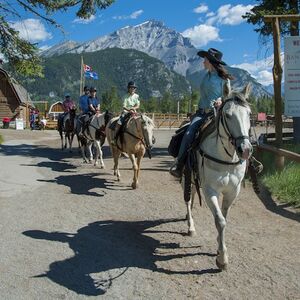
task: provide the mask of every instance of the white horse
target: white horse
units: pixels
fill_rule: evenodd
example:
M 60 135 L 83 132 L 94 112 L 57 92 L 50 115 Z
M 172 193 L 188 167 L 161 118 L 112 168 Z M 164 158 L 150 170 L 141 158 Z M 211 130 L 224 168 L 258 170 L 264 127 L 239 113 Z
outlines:
M 118 163 L 119 158 L 121 155 L 121 153 L 127 153 L 132 163 L 134 174 L 132 185 L 131 185 L 134 190 L 138 187 L 138 180 L 140 168 L 141 161 L 147 149 L 149 152 L 155 142 L 155 139 L 153 135 L 154 124 L 152 120 L 144 114 L 139 116 L 133 116 L 130 118 L 125 126 L 125 129 L 123 134 L 123 138 L 118 140 L 117 145 L 113 145 L 112 141 L 114 138 L 114 131 L 110 127 L 111 123 L 118 119 L 116 118 L 111 120 L 106 127 L 106 132 L 107 138 L 111 148 L 112 154 L 114 161 L 114 175 L 116 175 L 118 182 L 120 179 L 120 175 Z
M 103 153 L 101 148 L 105 141 L 106 136 L 105 133 L 105 127 L 109 120 L 112 116 L 112 114 L 106 111 L 106 112 L 102 114 L 98 113 L 92 116 L 90 120 L 88 125 L 83 130 L 82 134 L 78 136 L 79 145 L 82 153 L 83 158 L 85 162 L 92 162 L 93 158 L 92 147 L 94 145 L 96 149 L 94 164 L 96 166 L 100 160 L 100 168 L 105 168 L 103 157 Z M 88 153 L 88 159 L 86 156 L 86 149 Z M 78 118 L 76 122 L 81 122 Z M 78 125 L 77 130 L 78 132 Z
M 248 160 L 252 153 L 252 146 L 249 140 L 250 120 L 250 115 L 251 111 L 249 105 L 246 100 L 250 92 L 250 87 L 248 84 L 241 93 L 227 91 L 227 95 L 226 100 L 218 112 L 216 118 L 216 129 L 204 139 L 196 153 L 197 159 L 197 169 L 200 179 L 200 183 L 206 202 L 210 209 L 213 215 L 218 233 L 218 248 L 216 262 L 217 266 L 222 270 L 227 268 L 228 262 L 228 258 L 227 249 L 225 243 L 225 230 L 227 214 L 233 202 L 239 194 L 242 181 L 244 177 Z M 190 200 L 186 202 L 187 208 L 188 234 L 193 236 L 196 232 L 192 215 L 192 204 L 195 194 L 195 189 L 193 188 Z M 222 207 L 220 208 L 218 200 L 221 194 L 223 195 Z

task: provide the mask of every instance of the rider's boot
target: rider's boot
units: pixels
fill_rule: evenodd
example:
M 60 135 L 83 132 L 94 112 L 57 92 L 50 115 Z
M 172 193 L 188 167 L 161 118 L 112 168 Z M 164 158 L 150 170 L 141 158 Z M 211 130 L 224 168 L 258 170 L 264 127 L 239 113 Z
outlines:
M 170 169 L 170 171 L 169 171 L 171 175 L 177 178 L 181 178 L 183 174 L 183 171 L 185 163 L 185 159 L 182 158 L 180 159 L 177 158 L 177 159 L 175 163 Z

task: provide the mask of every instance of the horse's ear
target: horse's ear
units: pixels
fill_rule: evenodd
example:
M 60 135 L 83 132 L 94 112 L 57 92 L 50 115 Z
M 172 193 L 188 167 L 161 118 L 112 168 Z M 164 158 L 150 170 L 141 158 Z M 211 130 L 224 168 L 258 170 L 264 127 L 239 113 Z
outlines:
M 250 95 L 252 88 L 252 86 L 250 82 L 244 87 L 244 88 L 242 92 L 243 96 L 244 94 L 245 99 L 248 99 Z
M 223 99 L 227 99 L 231 93 L 231 88 L 229 78 L 223 85 Z

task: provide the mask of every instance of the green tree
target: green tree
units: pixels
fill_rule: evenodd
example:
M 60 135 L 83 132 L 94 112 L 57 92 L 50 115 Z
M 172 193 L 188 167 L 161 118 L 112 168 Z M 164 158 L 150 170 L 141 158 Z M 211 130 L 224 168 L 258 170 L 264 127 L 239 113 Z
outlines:
M 191 100 L 191 112 L 195 112 L 195 110 L 197 110 L 200 97 L 199 91 L 195 90 L 192 91 Z
M 159 112 L 158 105 L 158 99 L 154 97 L 152 97 L 146 101 L 144 101 L 144 108 L 146 112 Z
M 122 107 L 122 102 L 118 94 L 117 89 L 115 86 L 112 86 L 109 91 L 106 91 L 106 92 L 102 94 L 101 101 L 101 103 L 102 111 L 107 110 L 108 110 L 111 112 L 118 113 L 121 111 Z
M 172 111 L 172 107 L 174 106 L 173 103 L 172 98 L 170 93 L 166 92 L 163 96 L 161 100 L 160 107 L 161 105 L 161 112 L 164 113 L 171 113 Z
M 39 49 L 36 44 L 30 42 L 20 37 L 19 32 L 13 28 L 13 24 L 11 20 L 21 19 L 20 11 L 23 10 L 53 26 L 62 29 L 60 25 L 55 20 L 50 17 L 53 13 L 60 11 L 63 12 L 72 7 L 76 6 L 77 8 L 76 17 L 87 19 L 94 15 L 97 9 L 104 9 L 111 5 L 115 0 L 51 0 L 47 1 L 43 0 L 16 0 L 13 6 L 10 0 L 2 0 L 0 3 L 0 51 L 11 67 L 18 73 L 30 76 L 34 75 L 39 76 L 43 76 L 43 69 L 41 63 L 41 59 L 38 54 Z
M 259 4 L 253 7 L 250 12 L 246 13 L 243 17 L 247 20 L 247 22 L 257 26 L 254 30 L 260 34 L 264 38 L 272 35 L 272 23 L 264 23 L 264 15 L 274 15 L 295 14 L 299 14 L 300 4 L 300 0 L 258 0 Z M 291 35 L 299 35 L 299 22 L 281 22 L 280 28 L 282 36 Z

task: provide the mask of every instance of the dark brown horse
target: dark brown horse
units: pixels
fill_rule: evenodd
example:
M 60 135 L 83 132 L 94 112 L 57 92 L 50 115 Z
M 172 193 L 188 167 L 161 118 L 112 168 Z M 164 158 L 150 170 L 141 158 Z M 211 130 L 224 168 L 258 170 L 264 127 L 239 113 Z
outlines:
M 61 138 L 61 142 L 62 150 L 63 150 L 68 147 L 67 146 L 67 140 L 69 143 L 69 149 L 71 153 L 72 151 L 72 144 L 75 133 L 75 126 L 76 112 L 76 108 L 72 108 L 69 112 L 63 114 L 58 120 L 58 130 Z

